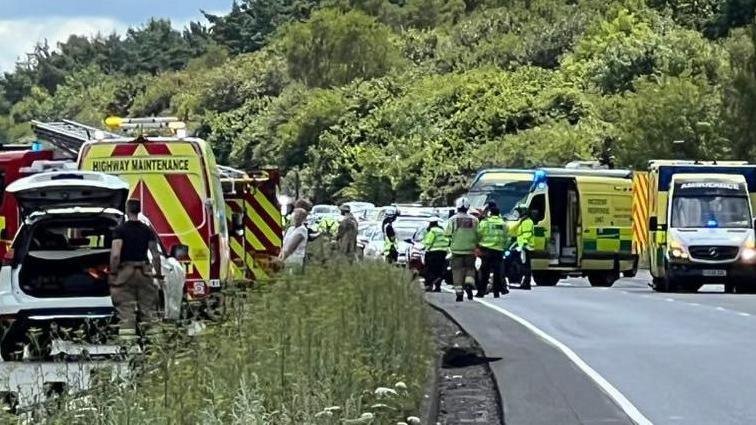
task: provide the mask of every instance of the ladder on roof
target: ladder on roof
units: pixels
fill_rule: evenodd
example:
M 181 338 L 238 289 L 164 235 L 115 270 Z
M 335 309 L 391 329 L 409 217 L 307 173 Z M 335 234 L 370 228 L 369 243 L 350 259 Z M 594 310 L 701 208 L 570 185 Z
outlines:
M 104 140 L 122 138 L 124 137 L 116 133 L 108 132 L 98 128 L 90 126 L 70 120 L 66 120 L 51 122 L 45 122 L 34 120 L 31 123 L 33 131 L 38 138 L 49 142 L 73 157 L 77 157 L 80 150 L 84 143 L 95 140 Z M 267 174 L 249 176 L 246 172 L 226 166 L 218 165 L 218 171 L 222 180 L 242 182 L 260 181 L 267 179 Z
M 34 134 L 39 138 L 47 141 L 72 156 L 76 157 L 84 143 L 90 141 L 98 139 L 102 140 L 105 139 L 122 138 L 123 136 L 73 121 L 69 120 L 65 120 L 52 122 L 44 122 L 33 120 L 31 124 Z

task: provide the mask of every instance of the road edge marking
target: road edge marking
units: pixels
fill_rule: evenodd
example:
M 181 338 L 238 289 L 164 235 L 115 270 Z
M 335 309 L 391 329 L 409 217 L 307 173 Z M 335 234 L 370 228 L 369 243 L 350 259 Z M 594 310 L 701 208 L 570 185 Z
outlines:
M 484 300 L 474 299 L 474 301 L 494 310 L 506 316 L 520 324 L 559 350 L 571 361 L 603 390 L 629 417 L 634 422 L 638 425 L 653 425 L 653 422 L 646 418 L 635 405 L 601 375 L 584 361 L 571 349 L 527 320 L 501 307 Z M 454 292 L 450 289 L 444 288 L 445 292 Z

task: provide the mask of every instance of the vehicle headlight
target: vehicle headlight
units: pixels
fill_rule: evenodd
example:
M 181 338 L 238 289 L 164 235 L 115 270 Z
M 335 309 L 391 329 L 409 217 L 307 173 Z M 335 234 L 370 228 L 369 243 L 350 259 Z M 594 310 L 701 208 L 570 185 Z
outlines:
M 756 249 L 752 248 L 744 248 L 741 254 L 741 259 L 744 261 L 750 262 L 756 260 Z
M 672 239 L 669 242 L 669 254 L 671 258 L 676 259 L 688 259 L 689 256 L 686 249 L 683 244 L 676 240 Z

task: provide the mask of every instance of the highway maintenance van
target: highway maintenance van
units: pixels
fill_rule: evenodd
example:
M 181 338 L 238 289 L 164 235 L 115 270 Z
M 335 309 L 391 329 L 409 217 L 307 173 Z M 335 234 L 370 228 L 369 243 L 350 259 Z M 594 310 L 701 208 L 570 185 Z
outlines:
M 724 283 L 726 292 L 756 290 L 756 257 L 753 212 L 753 205 L 756 198 L 756 166 L 740 162 L 651 161 L 649 169 L 649 245 L 648 254 L 654 289 L 661 292 L 678 291 L 696 291 L 705 283 Z
M 527 206 L 537 214 L 532 218 L 535 223 L 535 248 L 532 259 L 533 278 L 539 286 L 554 286 L 561 279 L 568 276 L 587 276 L 592 286 L 611 286 L 622 274 L 633 277 L 637 269 L 638 257 L 632 250 L 632 173 L 628 170 L 581 169 L 575 168 L 542 168 L 534 170 L 493 169 L 480 171 L 473 182 L 468 195 L 474 208 L 483 208 L 488 201 L 495 201 L 507 220 L 510 234 L 514 238 L 519 221 L 516 211 L 519 206 Z
M 79 153 L 78 164 L 81 169 L 117 175 L 130 184 L 129 198 L 141 199 L 143 213 L 155 228 L 163 244 L 170 253 L 181 260 L 186 269 L 185 293 L 188 301 L 205 300 L 213 293 L 219 293 L 222 286 L 231 279 L 230 264 L 229 231 L 220 173 L 213 152 L 203 139 L 187 137 L 175 118 L 109 118 L 105 123 L 112 128 L 148 128 L 177 126 L 176 137 L 155 137 L 145 136 L 117 138 L 109 137 L 84 143 Z M 188 250 L 185 255 L 176 254 L 174 250 Z M 237 224 L 240 218 L 230 221 Z

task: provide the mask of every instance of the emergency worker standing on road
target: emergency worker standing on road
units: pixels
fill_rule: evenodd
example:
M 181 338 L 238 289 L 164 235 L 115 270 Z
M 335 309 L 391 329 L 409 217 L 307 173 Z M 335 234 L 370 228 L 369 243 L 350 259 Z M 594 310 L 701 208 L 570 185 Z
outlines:
M 358 222 L 351 213 L 351 209 L 349 205 L 341 205 L 340 208 L 343 218 L 339 224 L 336 239 L 337 247 L 339 254 L 349 261 L 352 261 L 356 258 L 357 248 Z
M 534 222 L 532 217 L 538 213 L 530 210 L 528 207 L 524 207 L 519 211 L 522 217 L 517 232 L 517 246 L 520 251 L 521 259 L 523 266 L 523 280 L 520 289 L 531 290 L 532 270 L 531 264 L 532 254 L 535 246 L 534 239 Z
M 382 224 L 382 228 L 384 236 L 384 246 L 383 253 L 385 260 L 390 264 L 395 264 L 398 260 L 398 242 L 396 238 L 396 234 L 392 224 L 396 219 L 398 214 L 396 210 L 392 208 L 387 210 Z
M 475 281 L 475 258 L 474 253 L 478 243 L 477 229 L 478 219 L 468 213 L 470 202 L 468 198 L 462 197 L 456 201 L 457 213 L 448 220 L 445 233 L 450 240 L 452 278 L 455 289 L 457 302 L 462 302 L 466 291 L 469 300 L 473 297 L 472 288 Z
M 424 263 L 425 273 L 425 287 L 426 291 L 430 291 L 441 292 L 441 282 L 446 270 L 446 258 L 449 247 L 449 239 L 439 224 L 439 219 L 434 217 L 430 221 L 425 235 L 422 241 L 425 251 Z
M 158 298 L 158 288 L 155 284 L 154 279 L 163 280 L 160 256 L 155 235 L 151 228 L 139 220 L 141 205 L 140 200 L 131 199 L 126 202 L 127 220 L 114 229 L 111 249 L 110 270 L 110 292 L 112 300 L 120 321 L 119 336 L 127 339 L 136 337 L 137 324 L 136 315 L 137 308 L 143 322 L 150 325 L 157 319 L 156 315 Z M 148 250 L 152 257 L 152 266 L 148 260 Z
M 488 216 L 479 223 L 477 230 L 479 241 L 481 264 L 480 273 L 476 297 L 484 297 L 486 292 L 490 274 L 493 273 L 493 290 L 494 298 L 499 298 L 500 293 L 508 294 L 509 290 L 502 283 L 503 254 L 508 236 L 504 219 L 501 217 L 499 208 L 495 204 L 488 207 Z

